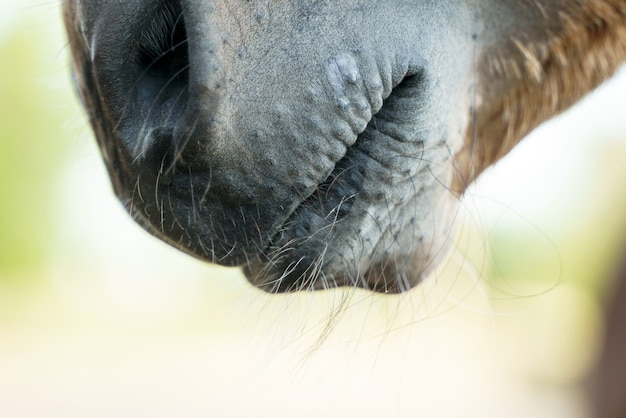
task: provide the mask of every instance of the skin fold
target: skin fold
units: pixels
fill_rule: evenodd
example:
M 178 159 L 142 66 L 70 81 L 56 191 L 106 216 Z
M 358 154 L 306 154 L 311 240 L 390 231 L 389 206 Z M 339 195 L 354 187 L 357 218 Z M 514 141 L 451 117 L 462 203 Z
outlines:
M 622 0 L 591 1 L 489 0 L 340 0 L 152 0 L 64 0 L 64 11 L 77 88 L 89 116 L 116 193 L 133 218 L 153 235 L 194 256 L 221 265 L 242 266 L 250 282 L 269 293 L 354 286 L 380 292 L 403 292 L 415 286 L 435 267 L 449 245 L 459 196 L 486 167 L 498 160 L 538 124 L 566 109 L 611 75 L 626 58 L 626 3 Z

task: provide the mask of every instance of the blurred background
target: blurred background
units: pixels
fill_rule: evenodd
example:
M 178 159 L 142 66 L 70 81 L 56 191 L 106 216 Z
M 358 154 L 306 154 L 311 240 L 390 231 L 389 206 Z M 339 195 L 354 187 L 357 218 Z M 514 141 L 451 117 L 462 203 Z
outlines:
M 2 0 L 0 7 L 0 416 L 5 417 L 181 417 L 351 417 L 589 417 L 588 375 L 596 364 L 604 330 L 603 314 L 613 286 L 611 279 L 626 242 L 626 70 L 569 112 L 540 128 L 469 190 L 460 210 L 457 247 L 434 277 L 407 295 L 388 297 L 342 291 L 272 297 L 251 288 L 237 270 L 209 266 L 181 254 L 149 236 L 131 221 L 114 198 L 88 125 L 71 88 L 68 51 L 61 26 L 60 5 L 54 0 Z

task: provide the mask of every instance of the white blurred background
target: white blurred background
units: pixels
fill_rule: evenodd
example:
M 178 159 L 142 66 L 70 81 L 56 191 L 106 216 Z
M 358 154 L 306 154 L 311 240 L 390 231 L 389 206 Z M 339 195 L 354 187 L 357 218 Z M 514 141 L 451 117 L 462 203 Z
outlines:
M 469 190 L 460 215 L 457 248 L 433 278 L 409 294 L 391 298 L 343 291 L 270 297 L 250 287 L 237 270 L 212 267 L 181 254 L 152 238 L 129 219 L 113 196 L 86 119 L 70 87 L 68 51 L 63 36 L 58 2 L 39 0 L 2 0 L 0 7 L 0 417 L 267 417 L 586 417 L 590 415 L 585 390 L 603 333 L 602 307 L 611 289 L 610 277 L 626 237 L 626 70 L 566 114 L 541 127 Z

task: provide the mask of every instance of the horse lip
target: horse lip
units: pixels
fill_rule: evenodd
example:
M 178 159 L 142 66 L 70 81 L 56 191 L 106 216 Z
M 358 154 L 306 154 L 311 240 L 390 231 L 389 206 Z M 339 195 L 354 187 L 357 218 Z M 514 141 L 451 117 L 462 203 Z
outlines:
M 388 118 L 394 111 L 394 105 L 386 101 L 370 122 L 367 129 L 358 135 L 356 142 L 350 147 L 343 158 L 336 163 L 330 175 L 318 185 L 315 191 L 299 203 L 290 214 L 286 221 L 274 234 L 263 250 L 262 258 L 245 267 L 246 275 L 251 282 L 262 289 L 271 293 L 308 289 L 313 290 L 325 289 L 329 282 L 334 286 L 354 286 L 360 283 L 371 290 L 383 293 L 396 293 L 404 291 L 417 284 L 418 276 L 402 281 L 379 279 L 384 276 L 392 276 L 383 260 L 374 257 L 378 240 L 384 240 L 385 230 L 371 243 L 374 253 L 370 255 L 360 255 L 354 259 L 355 264 L 371 263 L 366 271 L 357 272 L 324 270 L 325 263 L 333 258 L 332 253 L 323 256 L 333 245 L 328 243 L 338 239 L 344 247 L 342 257 L 348 257 L 347 252 L 360 250 L 344 246 L 346 237 L 337 236 L 333 231 L 343 220 L 353 216 L 354 225 L 347 228 L 359 228 L 364 207 L 379 207 L 387 205 L 384 189 L 392 184 L 392 180 L 381 183 L 377 193 L 370 186 L 380 174 L 374 175 L 372 179 L 367 171 L 371 164 L 378 165 L 378 173 L 389 169 L 388 177 L 409 175 L 405 169 L 395 171 L 398 167 L 387 167 L 385 162 L 376 161 L 374 148 L 394 144 L 389 150 L 388 162 L 405 158 L 414 159 L 411 155 L 401 154 L 408 146 L 419 157 L 424 150 L 420 137 L 412 137 L 414 130 L 405 121 Z M 404 88 L 412 88 L 421 82 L 418 78 L 404 84 Z M 326 276 L 323 280 L 316 276 L 316 268 Z M 384 123 L 378 123 L 374 120 L 380 113 Z M 386 143 L 378 143 L 382 136 L 386 137 Z M 265 266 L 274 266 L 270 273 Z M 399 97 L 403 97 L 403 92 L 397 92 Z

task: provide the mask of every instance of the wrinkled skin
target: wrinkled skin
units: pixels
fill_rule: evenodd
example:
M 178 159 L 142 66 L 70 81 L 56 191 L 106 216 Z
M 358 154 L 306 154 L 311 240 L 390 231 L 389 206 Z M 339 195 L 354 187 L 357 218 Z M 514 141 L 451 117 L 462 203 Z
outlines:
M 134 218 L 149 232 L 191 255 L 222 265 L 242 266 L 250 282 L 269 293 L 353 285 L 381 292 L 402 292 L 416 285 L 432 269 L 449 244 L 458 196 L 484 168 L 502 156 L 535 125 L 564 109 L 612 73 L 623 58 L 620 51 L 606 66 L 585 72 L 584 82 L 572 75 L 573 89 L 550 74 L 567 71 L 550 65 L 552 46 L 542 49 L 550 37 L 572 35 L 555 2 L 499 0 L 271 0 L 65 0 L 64 9 L 77 87 L 87 109 L 117 195 Z M 602 55 L 621 36 L 626 12 L 620 1 L 567 3 L 573 19 L 600 18 L 607 21 L 605 38 L 595 52 Z M 527 119 L 513 104 L 525 100 L 538 109 Z M 545 79 L 533 74 L 533 59 L 540 61 Z M 556 104 L 548 98 L 550 88 L 560 95 Z M 590 9 L 597 3 L 612 9 L 599 12 Z M 591 47 L 581 47 L 581 57 Z

